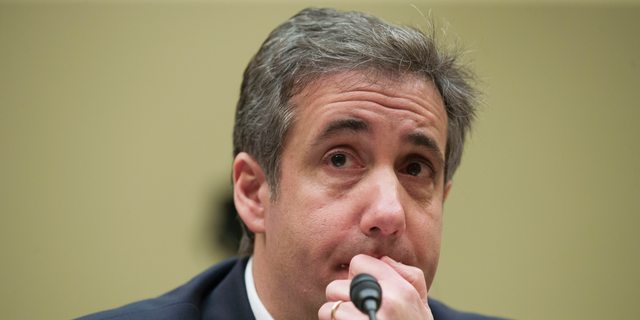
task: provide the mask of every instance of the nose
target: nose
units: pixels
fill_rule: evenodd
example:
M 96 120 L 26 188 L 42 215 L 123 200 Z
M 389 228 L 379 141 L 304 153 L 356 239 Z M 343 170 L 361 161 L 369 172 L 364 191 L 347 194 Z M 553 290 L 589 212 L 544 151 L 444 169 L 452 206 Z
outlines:
M 381 236 L 385 237 L 390 236 L 400 237 L 404 232 L 406 227 L 405 213 L 402 201 L 402 196 L 404 192 L 403 188 L 393 170 L 388 170 L 389 172 L 380 172 L 370 177 L 374 181 L 369 181 L 371 187 L 365 188 L 368 195 L 364 197 L 369 203 L 362 216 L 360 222 L 360 228 L 363 233 L 371 237 Z

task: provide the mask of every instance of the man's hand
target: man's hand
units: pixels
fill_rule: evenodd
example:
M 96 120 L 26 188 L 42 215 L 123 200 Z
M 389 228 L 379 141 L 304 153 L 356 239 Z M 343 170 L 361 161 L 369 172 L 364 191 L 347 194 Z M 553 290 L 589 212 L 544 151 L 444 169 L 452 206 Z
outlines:
M 424 274 L 420 269 L 397 262 L 386 256 L 379 259 L 361 254 L 352 258 L 349 268 L 348 280 L 335 280 L 328 285 L 326 291 L 327 302 L 319 309 L 318 314 L 320 320 L 331 320 L 331 309 L 335 303 L 340 300 L 344 301 L 335 312 L 335 320 L 365 320 L 370 318 L 359 310 L 350 300 L 350 284 L 355 275 L 362 273 L 369 273 L 377 279 L 382 289 L 382 303 L 376 315 L 378 320 L 405 319 L 422 319 L 432 320 L 433 318 L 427 302 L 427 289 Z

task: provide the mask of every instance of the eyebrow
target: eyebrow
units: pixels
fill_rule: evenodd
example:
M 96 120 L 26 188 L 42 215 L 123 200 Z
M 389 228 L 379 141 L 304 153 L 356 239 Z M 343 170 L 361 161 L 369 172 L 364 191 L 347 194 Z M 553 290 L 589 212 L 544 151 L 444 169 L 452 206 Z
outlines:
M 313 144 L 316 145 L 321 141 L 335 135 L 345 131 L 351 131 L 356 133 L 361 132 L 370 132 L 370 126 L 368 122 L 364 120 L 355 118 L 349 118 L 347 119 L 342 119 L 331 122 L 325 129 L 314 138 Z
M 442 152 L 435 141 L 430 137 L 424 134 L 420 133 L 412 133 L 405 136 L 405 140 L 414 145 L 427 148 L 430 152 L 436 159 L 434 165 L 441 167 L 444 165 L 444 160 Z

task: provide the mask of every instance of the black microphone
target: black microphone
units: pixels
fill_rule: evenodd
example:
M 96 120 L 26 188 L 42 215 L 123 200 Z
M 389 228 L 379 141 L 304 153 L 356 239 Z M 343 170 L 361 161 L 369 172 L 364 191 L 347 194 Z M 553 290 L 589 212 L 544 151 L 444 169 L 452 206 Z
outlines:
M 375 314 L 381 305 L 382 293 L 381 288 L 376 279 L 371 275 L 362 272 L 354 277 L 350 285 L 350 294 L 351 300 L 359 310 L 366 314 L 368 314 L 371 320 L 375 320 L 376 318 Z

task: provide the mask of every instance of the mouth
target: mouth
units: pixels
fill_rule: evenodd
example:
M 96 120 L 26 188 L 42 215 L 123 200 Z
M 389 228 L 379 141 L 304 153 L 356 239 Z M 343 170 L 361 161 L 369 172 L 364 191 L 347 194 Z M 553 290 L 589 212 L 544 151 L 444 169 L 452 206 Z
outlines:
M 343 264 L 339 264 L 336 268 L 335 271 L 337 274 L 336 278 L 334 279 L 346 279 L 348 278 L 349 270 L 349 263 L 341 263 Z
M 350 262 L 353 257 L 354 256 L 350 256 L 348 261 L 345 259 L 341 259 L 342 261 L 338 263 L 340 264 L 334 265 L 335 271 L 342 275 L 348 275 L 348 273 L 350 269 Z M 391 259 L 391 256 L 385 253 L 379 253 L 375 254 L 367 254 L 367 255 L 376 259 L 380 259 L 385 256 L 389 256 Z M 405 261 L 408 259 L 399 259 L 402 257 L 398 256 L 396 256 L 392 258 L 396 261 Z
M 354 256 L 361 254 L 366 255 L 375 259 L 380 259 L 385 256 L 387 256 L 397 261 L 409 261 L 410 264 L 411 259 L 407 259 L 407 255 L 401 254 L 404 252 L 397 250 L 393 251 L 389 250 L 360 250 L 356 251 L 354 250 L 346 254 L 342 254 L 336 260 L 333 265 L 334 279 L 347 279 L 349 275 L 350 269 L 350 263 Z

